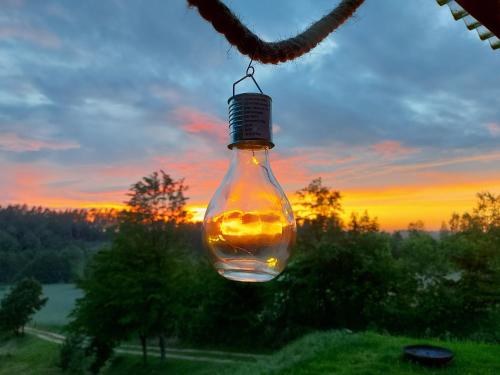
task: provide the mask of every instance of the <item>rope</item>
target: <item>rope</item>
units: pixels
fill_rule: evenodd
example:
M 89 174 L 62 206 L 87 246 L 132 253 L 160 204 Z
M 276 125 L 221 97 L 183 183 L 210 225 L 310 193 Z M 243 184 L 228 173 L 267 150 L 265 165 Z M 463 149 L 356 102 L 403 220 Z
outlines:
M 228 7 L 219 0 L 187 0 L 190 7 L 196 7 L 202 17 L 211 23 L 216 31 L 223 34 L 231 45 L 236 46 L 241 53 L 261 62 L 275 64 L 295 59 L 310 51 L 331 33 L 349 19 L 364 0 L 342 0 L 336 8 L 319 20 L 314 23 L 306 30 L 294 37 L 274 42 L 267 42 L 261 39 L 243 24 L 232 12 Z

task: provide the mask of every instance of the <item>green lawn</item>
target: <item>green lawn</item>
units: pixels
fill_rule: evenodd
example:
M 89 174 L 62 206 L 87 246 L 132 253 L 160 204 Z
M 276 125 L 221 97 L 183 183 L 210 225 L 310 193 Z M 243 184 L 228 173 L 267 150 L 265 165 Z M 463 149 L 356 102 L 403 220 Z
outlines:
M 21 375 L 59 375 L 63 373 L 57 368 L 58 351 L 59 349 L 57 345 L 43 341 L 31 336 L 26 336 L 21 338 L 5 340 L 0 338 L 0 375 L 10 375 L 14 374 Z
M 24 337 L 0 340 L 0 375 L 64 375 L 57 365 L 59 357 L 59 345 L 47 342 L 30 335 Z M 141 375 L 171 374 L 208 375 L 219 374 L 226 370 L 236 371 L 236 365 L 199 362 L 191 362 L 183 360 L 175 360 L 169 359 L 163 363 L 156 357 L 150 357 L 147 365 L 143 366 L 141 356 L 117 355 L 101 375 L 122 375 L 126 374 Z
M 175 375 L 212 375 L 221 374 L 228 370 L 232 375 L 237 369 L 237 365 L 229 364 L 218 364 L 199 362 L 193 362 L 177 360 L 167 360 L 163 363 L 157 358 L 150 359 L 148 364 L 144 367 L 140 357 L 124 356 L 115 358 L 111 365 L 103 375 L 122 375 L 126 374 L 143 375 L 162 375 L 166 374 Z
M 324 374 L 347 375 L 363 375 L 430 374 L 453 375 L 495 375 L 500 374 L 500 346 L 481 344 L 469 342 L 443 342 L 435 340 L 416 340 L 403 337 L 385 336 L 373 333 L 363 333 L 326 332 L 310 334 L 291 344 L 272 356 L 271 360 L 250 365 L 246 365 L 232 374 L 237 375 L 253 374 L 258 375 L 301 375 Z M 454 351 L 456 358 L 447 368 L 427 369 L 415 364 L 409 363 L 401 359 L 402 346 L 423 342 L 448 347 Z
M 373 333 L 361 333 L 355 334 L 340 332 L 313 333 L 289 345 L 275 354 L 270 359 L 252 364 L 243 363 L 239 365 L 217 364 L 179 360 L 171 360 L 161 363 L 158 358 L 151 358 L 147 366 L 143 368 L 140 357 L 124 355 L 118 355 L 102 375 L 132 374 L 136 375 L 149 374 L 179 374 L 206 375 L 210 374 L 243 375 L 303 375 L 324 374 L 347 375 L 380 375 L 413 374 L 430 375 L 434 374 L 449 375 L 493 375 L 500 374 L 500 346 L 465 342 L 442 342 L 434 340 L 425 340 L 425 342 L 448 347 L 455 351 L 456 357 L 453 363 L 445 368 L 427 369 L 415 364 L 407 363 L 401 359 L 402 346 L 421 341 L 402 337 L 385 336 Z M 58 352 L 59 346 L 48 343 L 31 336 L 22 338 L 0 341 L 0 375 L 22 374 L 27 375 L 62 375 L 57 366 Z

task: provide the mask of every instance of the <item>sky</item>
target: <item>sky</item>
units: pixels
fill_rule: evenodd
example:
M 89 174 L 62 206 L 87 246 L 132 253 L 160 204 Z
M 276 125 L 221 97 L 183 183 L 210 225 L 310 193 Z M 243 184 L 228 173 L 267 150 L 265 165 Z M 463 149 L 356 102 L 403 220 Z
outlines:
M 0 0 L 0 205 L 23 203 L 57 208 L 121 207 L 131 184 L 160 168 L 175 178 L 184 178 L 189 186 L 189 208 L 201 213 L 226 172 L 231 153 L 227 148 L 227 102 L 234 82 L 242 76 L 248 61 L 182 0 L 161 1 L 101 0 L 72 1 Z M 472 209 L 476 191 L 500 192 L 500 56 L 461 23 L 454 21 L 447 7 L 439 7 L 434 0 L 408 1 L 366 1 L 354 18 L 304 57 L 279 65 L 255 64 L 255 77 L 265 93 L 273 97 L 274 149 L 270 152 L 273 171 L 289 197 L 316 177 L 323 177 L 323 184 L 341 192 L 345 215 L 366 210 L 387 230 L 404 229 L 410 221 L 423 220 L 427 229 L 435 230 L 454 213 Z M 269 41 L 293 36 L 330 10 L 335 0 L 224 1 L 258 35 Z M 254 91 L 253 87 L 242 85 L 240 91 Z

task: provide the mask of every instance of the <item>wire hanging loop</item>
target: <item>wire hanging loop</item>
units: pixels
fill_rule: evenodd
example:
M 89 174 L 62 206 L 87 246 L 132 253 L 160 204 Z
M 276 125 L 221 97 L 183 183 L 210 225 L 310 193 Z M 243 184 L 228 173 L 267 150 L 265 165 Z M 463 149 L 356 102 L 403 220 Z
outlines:
M 264 93 L 257 82 L 254 77 L 255 69 L 253 65 L 252 66 L 253 59 L 251 59 L 249 64 L 247 68 L 246 69 L 245 76 L 244 76 L 235 82 L 233 84 L 233 96 L 235 96 L 235 93 L 236 85 L 244 80 L 248 78 L 251 78 L 254 83 L 262 95 Z

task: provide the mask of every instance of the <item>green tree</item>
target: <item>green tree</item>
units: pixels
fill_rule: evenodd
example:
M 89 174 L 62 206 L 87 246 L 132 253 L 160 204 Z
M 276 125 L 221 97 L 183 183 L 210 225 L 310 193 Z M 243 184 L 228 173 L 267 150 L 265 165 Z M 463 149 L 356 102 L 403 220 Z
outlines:
M 61 255 L 57 251 L 51 250 L 46 250 L 44 251 L 39 251 L 37 255 L 35 255 L 32 261 L 27 264 L 20 272 L 20 277 L 31 277 L 45 284 L 70 282 L 72 275 L 72 266 L 68 258 Z
M 100 369 L 110 357 L 115 346 L 121 341 L 130 336 L 131 326 L 122 318 L 127 312 L 121 302 L 124 291 L 121 287 L 119 274 L 120 270 L 117 260 L 111 249 L 102 249 L 88 266 L 87 276 L 77 282 L 77 286 L 83 290 L 85 296 L 77 300 L 76 306 L 71 315 L 73 319 L 69 326 L 69 331 L 76 337 L 89 337 L 84 353 L 89 357 L 94 357 L 89 369 L 94 373 L 98 373 Z M 65 353 L 60 353 L 63 358 Z
M 11 289 L 2 300 L 0 304 L 0 328 L 7 331 L 12 331 L 17 335 L 24 334 L 24 327 L 30 320 L 34 313 L 41 309 L 48 300 L 42 297 L 43 293 L 42 287 L 40 283 L 33 279 L 23 279 L 11 288 Z
M 0 230 L 0 251 L 7 252 L 13 252 L 19 249 L 19 243 L 16 238 L 16 237 L 6 231 Z
M 473 217 L 480 225 L 482 230 L 485 232 L 492 230 L 498 230 L 500 227 L 500 194 L 496 195 L 490 192 L 481 192 L 477 194 L 478 200 L 476 206 L 473 210 Z
M 367 233 L 371 233 L 378 232 L 380 228 L 379 224 L 376 217 L 374 218 L 370 218 L 366 210 L 360 217 L 357 213 L 351 213 L 351 220 L 349 224 L 349 232 L 353 234 Z
M 184 179 L 174 180 L 162 170 L 159 172 L 154 172 L 149 176 L 143 177 L 143 179 L 132 185 L 128 194 L 131 197 L 127 203 L 129 210 L 128 220 L 152 225 L 160 227 L 168 223 L 179 223 L 185 221 L 187 214 L 184 208 L 187 200 L 185 193 L 188 188 L 184 183 Z
M 99 252 L 94 258 L 85 278 L 77 284 L 84 292 L 84 297 L 78 301 L 72 325 L 73 330 L 90 337 L 95 344 L 94 353 L 97 358 L 92 371 L 96 371 L 104 362 L 109 348 L 113 348 L 116 344 L 134 334 L 138 334 L 142 348 L 144 363 L 147 359 L 148 338 L 158 336 L 162 357 L 165 358 L 165 336 L 174 330 L 174 297 L 176 288 L 175 281 L 182 256 L 180 236 L 180 224 L 187 217 L 184 208 L 187 199 L 184 194 L 187 188 L 181 180 L 174 180 L 161 170 L 132 185 L 128 205 L 128 210 L 122 214 L 118 233 L 110 248 Z
M 187 213 L 184 208 L 187 200 L 185 193 L 188 188 L 184 183 L 184 179 L 174 180 L 161 169 L 132 185 L 127 204 L 130 209 L 125 215 L 121 233 L 116 242 L 125 254 L 131 252 L 136 255 L 137 260 L 143 267 L 139 274 L 130 278 L 131 283 L 130 290 L 134 290 L 138 294 L 130 299 L 132 305 L 127 319 L 136 323 L 136 330 L 139 334 L 145 362 L 147 355 L 147 338 L 152 335 L 159 337 L 159 343 L 162 361 L 165 357 L 165 337 L 172 324 L 172 315 L 168 305 L 172 304 L 173 287 L 171 283 L 178 268 L 177 264 L 182 256 L 178 250 L 179 234 L 178 225 L 186 221 Z M 135 270 L 130 269 L 128 273 L 133 274 Z
M 66 338 L 60 350 L 59 367 L 66 373 L 73 375 L 86 375 L 92 364 L 94 358 L 85 354 L 85 337 L 80 335 L 70 334 Z
M 298 198 L 297 205 L 298 209 L 295 210 L 298 226 L 297 244 L 296 248 L 299 253 L 313 251 L 317 244 L 323 240 L 336 242 L 337 239 L 342 237 L 342 228 L 343 224 L 340 217 L 342 211 L 342 207 L 340 202 L 341 196 L 339 192 L 323 185 L 321 177 L 313 180 L 305 187 L 296 193 Z
M 287 341 L 312 330 L 339 328 L 361 329 L 378 320 L 383 313 L 382 308 L 395 287 L 397 279 L 394 275 L 397 270 L 390 249 L 391 237 L 379 231 L 377 220 L 370 218 L 366 212 L 360 216 L 356 214 L 352 215 L 347 230 L 343 230 L 340 215 L 342 208 L 340 204 L 340 193 L 322 185 L 321 179 L 316 179 L 299 192 L 300 201 L 309 215 L 299 222 L 299 232 L 296 255 L 283 274 L 269 287 L 273 290 L 267 293 L 268 299 L 261 314 L 264 330 L 274 341 L 280 340 Z
M 331 189 L 323 185 L 321 177 L 320 177 L 313 180 L 305 187 L 297 192 L 299 211 L 296 218 L 301 222 L 305 220 L 323 220 L 331 218 L 335 218 L 340 221 L 339 215 L 342 210 L 340 202 L 341 196 L 339 192 Z

